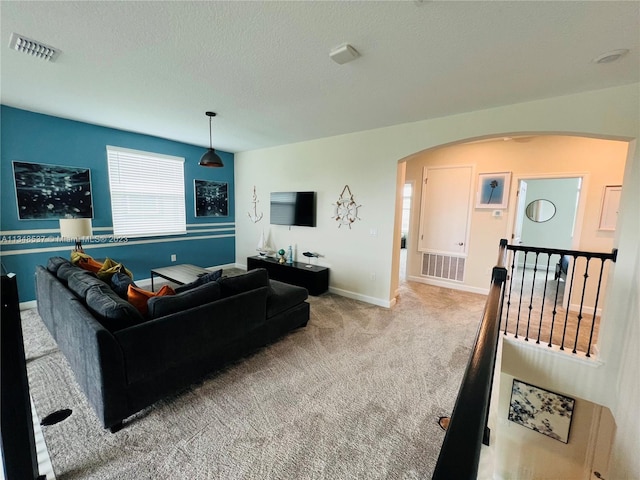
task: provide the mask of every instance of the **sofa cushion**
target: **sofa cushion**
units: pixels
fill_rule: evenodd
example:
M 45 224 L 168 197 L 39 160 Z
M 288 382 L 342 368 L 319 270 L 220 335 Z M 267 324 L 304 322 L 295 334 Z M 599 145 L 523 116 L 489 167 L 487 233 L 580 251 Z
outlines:
M 121 272 L 117 272 L 112 275 L 110 283 L 112 288 L 117 295 L 127 301 L 128 287 L 130 285 L 137 286 L 129 275 Z
M 75 266 L 70 263 L 60 265 L 56 273 L 57 278 L 67 285 L 69 278 L 73 273 L 77 272 L 81 272 L 85 271 Z
M 217 282 L 209 282 L 194 288 L 174 295 L 166 296 L 159 296 L 150 298 L 147 303 L 149 318 L 157 318 L 189 309 L 201 305 L 215 301 L 221 298 L 221 294 L 220 287 Z
M 62 257 L 57 256 L 49 258 L 46 268 L 49 272 L 56 275 L 58 270 L 61 265 L 72 265 L 69 261 Z
M 180 286 L 175 289 L 176 294 L 182 293 L 200 286 L 210 282 L 216 281 L 221 278 L 222 274 L 222 269 L 205 274 L 201 276 L 196 280 L 188 284 Z
M 96 284 L 89 287 L 86 294 L 86 303 L 87 307 L 96 317 L 104 327 L 113 332 L 125 328 L 144 322 L 145 320 L 141 314 L 128 302 L 122 299 L 105 283 L 100 281 L 100 284 Z
M 259 268 L 237 276 L 221 278 L 218 282 L 221 288 L 222 298 L 224 298 L 265 286 L 269 287 L 269 277 L 266 269 Z
M 80 269 L 72 274 L 68 277 L 68 288 L 80 298 L 80 299 L 85 300 L 88 289 L 93 286 L 96 285 L 108 287 L 104 282 L 96 277 L 94 273 Z
M 271 290 L 267 298 L 267 318 L 272 317 L 284 311 L 305 301 L 308 297 L 308 292 L 305 288 L 288 284 L 273 280 L 270 280 Z
M 163 286 L 158 292 L 147 291 L 133 285 L 129 285 L 127 295 L 127 301 L 137 309 L 142 315 L 146 317 L 148 313 L 147 303 L 149 299 L 155 296 L 175 295 L 173 288 L 167 285 Z

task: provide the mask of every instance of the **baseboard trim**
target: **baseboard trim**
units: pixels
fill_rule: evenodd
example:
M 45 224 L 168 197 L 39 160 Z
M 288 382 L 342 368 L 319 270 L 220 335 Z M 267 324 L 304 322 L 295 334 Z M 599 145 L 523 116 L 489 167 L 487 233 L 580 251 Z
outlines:
M 594 314 L 594 308 L 590 306 L 584 306 L 583 304 L 582 311 L 583 314 L 592 315 Z M 580 310 L 580 305 L 578 304 L 570 304 L 569 309 L 571 312 L 578 313 Z M 601 317 L 602 315 L 602 309 L 597 307 L 596 311 L 596 315 Z
M 484 288 L 474 287 L 462 284 L 443 281 L 429 278 L 413 276 L 407 276 L 407 280 L 430 285 L 473 293 L 485 295 L 488 295 L 490 289 Z
M 378 306 L 386 308 L 390 308 L 395 305 L 396 301 L 395 298 L 391 300 L 385 300 L 374 297 L 369 296 L 360 294 L 346 290 L 333 287 L 329 287 L 329 292 L 332 293 L 349 298 Z
M 19 304 L 19 308 L 21 311 L 36 308 L 37 306 L 37 301 L 35 300 L 31 300 L 33 301 L 22 302 Z

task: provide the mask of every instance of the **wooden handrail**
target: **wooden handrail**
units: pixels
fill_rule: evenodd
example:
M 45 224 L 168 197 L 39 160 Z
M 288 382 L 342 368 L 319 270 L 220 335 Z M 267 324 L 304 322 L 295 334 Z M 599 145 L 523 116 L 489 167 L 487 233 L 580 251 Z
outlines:
M 507 245 L 507 250 L 516 251 L 521 251 L 537 253 L 545 253 L 551 255 L 569 255 L 575 257 L 595 258 L 602 259 L 609 259 L 615 262 L 617 258 L 618 249 L 613 249 L 611 253 L 595 252 L 590 252 L 571 250 L 558 249 L 541 247 L 536 247 L 520 245 Z
M 497 265 L 493 269 L 490 289 L 471 355 L 466 368 L 461 385 L 432 478 L 436 480 L 465 479 L 475 479 L 477 475 L 482 442 L 488 444 L 488 434 L 487 421 L 495 366 L 497 345 L 500 329 L 500 311 L 502 307 L 502 293 L 507 274 L 505 267 L 507 240 L 501 239 Z

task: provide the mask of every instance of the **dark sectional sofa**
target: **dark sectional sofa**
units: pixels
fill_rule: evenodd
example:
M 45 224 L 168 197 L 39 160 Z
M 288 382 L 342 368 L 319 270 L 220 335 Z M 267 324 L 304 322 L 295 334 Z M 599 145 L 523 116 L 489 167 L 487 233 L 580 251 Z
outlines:
M 122 428 L 123 420 L 166 396 L 186 387 L 228 362 L 237 359 L 270 342 L 289 331 L 307 324 L 310 313 L 306 289 L 270 280 L 266 271 L 261 269 L 207 283 L 169 297 L 154 297 L 148 301 L 149 312 L 146 318 L 92 273 L 71 265 L 59 257 L 53 257 L 46 267 L 38 266 L 36 270 L 37 305 L 40 316 L 68 361 L 78 383 L 104 426 L 114 432 Z

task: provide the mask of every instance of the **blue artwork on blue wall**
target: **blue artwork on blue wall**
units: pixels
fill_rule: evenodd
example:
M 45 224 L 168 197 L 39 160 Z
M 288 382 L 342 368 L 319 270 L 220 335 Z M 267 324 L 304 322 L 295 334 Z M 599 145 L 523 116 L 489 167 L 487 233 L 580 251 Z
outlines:
M 84 168 L 32 163 L 13 161 L 13 167 L 19 220 L 42 219 L 79 218 L 93 218 L 90 172 L 90 168 Z
M 194 179 L 195 206 L 195 213 L 196 217 L 213 217 L 228 216 L 228 186 L 226 182 L 209 181 Z

